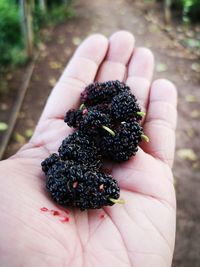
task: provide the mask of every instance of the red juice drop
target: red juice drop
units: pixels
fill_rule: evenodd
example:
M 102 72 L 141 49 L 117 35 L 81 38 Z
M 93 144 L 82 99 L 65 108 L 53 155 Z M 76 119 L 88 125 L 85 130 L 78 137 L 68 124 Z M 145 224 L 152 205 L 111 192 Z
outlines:
M 51 210 L 52 215 L 55 216 L 59 216 L 60 214 L 60 212 L 55 210 Z
M 69 217 L 66 217 L 60 220 L 60 221 L 64 223 L 65 222 L 69 222 Z
M 49 208 L 44 207 L 43 206 L 40 210 L 44 212 L 50 211 L 47 209 Z
M 100 217 L 102 219 L 106 216 L 103 214 L 101 214 Z

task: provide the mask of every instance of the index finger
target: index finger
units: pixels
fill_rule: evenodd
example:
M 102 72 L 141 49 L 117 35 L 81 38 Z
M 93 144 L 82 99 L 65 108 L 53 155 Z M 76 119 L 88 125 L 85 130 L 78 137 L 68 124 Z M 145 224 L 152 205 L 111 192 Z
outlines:
M 40 122 L 46 119 L 51 118 L 63 118 L 66 111 L 76 105 L 78 101 L 81 92 L 87 84 L 93 82 L 99 67 L 105 56 L 108 48 L 108 42 L 107 38 L 100 34 L 94 34 L 83 41 L 83 42 L 76 51 L 53 90 L 49 97 L 41 117 Z

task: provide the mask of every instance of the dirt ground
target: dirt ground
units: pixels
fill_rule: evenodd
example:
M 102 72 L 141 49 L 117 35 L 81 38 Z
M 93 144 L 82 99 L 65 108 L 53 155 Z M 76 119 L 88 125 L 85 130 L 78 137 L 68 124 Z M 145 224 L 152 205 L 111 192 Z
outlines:
M 173 267 L 200 267 L 200 261 L 199 245 L 200 241 L 200 200 L 199 196 L 200 180 L 200 148 L 199 144 L 200 132 L 200 86 L 200 82 L 198 70 L 198 59 L 190 54 L 178 43 L 169 36 L 167 32 L 160 29 L 159 24 L 146 7 L 141 6 L 142 3 L 129 0 L 92 1 L 86 0 L 83 1 L 77 0 L 75 6 L 77 16 L 63 24 L 57 26 L 49 30 L 45 30 L 45 40 L 40 49 L 41 51 L 21 110 L 18 119 L 13 135 L 5 155 L 7 157 L 16 151 L 28 138 L 32 132 L 43 108 L 48 95 L 74 50 L 85 37 L 92 33 L 99 32 L 108 36 L 116 30 L 125 29 L 130 31 L 135 35 L 138 46 L 146 46 L 152 49 L 155 55 L 156 65 L 155 78 L 162 77 L 166 77 L 173 81 L 177 86 L 178 90 L 178 106 L 179 116 L 177 134 L 177 148 L 174 169 L 174 174 L 176 181 L 177 203 L 178 207 L 177 226 L 177 232 L 175 252 L 173 263 Z

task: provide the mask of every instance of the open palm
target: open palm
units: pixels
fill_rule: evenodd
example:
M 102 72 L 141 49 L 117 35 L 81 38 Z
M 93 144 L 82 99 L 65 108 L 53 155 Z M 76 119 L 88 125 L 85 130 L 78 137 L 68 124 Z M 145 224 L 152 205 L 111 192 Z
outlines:
M 0 256 L 0 265 L 8 267 L 13 266 L 49 266 L 57 267 L 64 266 L 76 267 L 83 266 L 103 266 L 120 267 L 124 266 L 145 267 L 165 267 L 171 266 L 175 236 L 175 224 L 176 206 L 171 167 L 173 160 L 175 138 L 174 131 L 176 124 L 176 90 L 172 83 L 166 80 L 157 80 L 151 84 L 154 60 L 151 52 L 145 48 L 134 48 L 134 38 L 130 33 L 122 31 L 112 35 L 109 41 L 102 35 L 94 35 L 85 40 L 77 50 L 51 94 L 45 108 L 32 139 L 16 155 L 0 163 L 1 192 L 0 199 L 0 223 L 1 227 Z M 59 210 L 64 213 L 49 197 L 44 188 L 44 177 L 40 165 L 41 161 L 51 153 L 56 152 L 62 140 L 72 131 L 63 121 L 66 110 L 73 107 L 77 107 L 80 93 L 86 85 L 95 80 L 104 81 L 117 79 L 126 82 L 130 87 L 147 113 L 143 126 L 145 134 L 149 136 L 151 142 L 142 144 L 136 156 L 121 164 L 112 164 L 112 174 L 119 182 L 121 189 L 121 197 L 127 201 L 125 205 L 116 205 L 99 210 L 81 211 L 69 208 L 69 219 L 68 223 L 62 223 L 58 217 L 40 211 L 41 207 Z

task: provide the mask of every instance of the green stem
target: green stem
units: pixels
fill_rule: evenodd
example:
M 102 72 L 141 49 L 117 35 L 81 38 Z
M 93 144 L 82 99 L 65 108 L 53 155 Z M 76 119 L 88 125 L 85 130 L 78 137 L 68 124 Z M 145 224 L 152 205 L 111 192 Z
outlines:
M 117 199 L 109 198 L 110 201 L 116 204 L 125 204 L 125 200 L 123 199 Z
M 135 114 L 142 116 L 142 117 L 146 115 L 146 113 L 141 111 L 142 112 L 138 112 Z
M 108 127 L 103 125 L 102 124 L 102 128 L 107 131 L 113 136 L 115 136 L 115 132 Z
M 86 104 L 82 103 L 79 108 L 79 110 L 83 110 L 85 106 L 85 105 Z
M 148 136 L 144 134 L 142 134 L 141 137 L 144 141 L 149 142 L 150 140 Z

